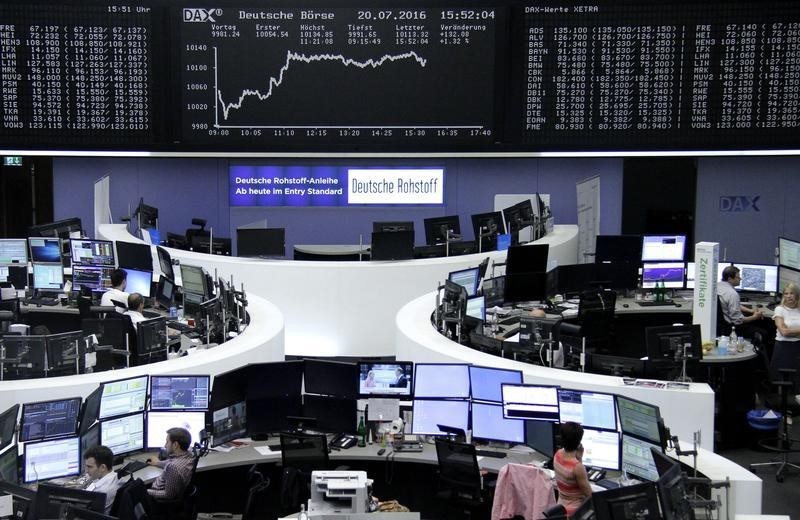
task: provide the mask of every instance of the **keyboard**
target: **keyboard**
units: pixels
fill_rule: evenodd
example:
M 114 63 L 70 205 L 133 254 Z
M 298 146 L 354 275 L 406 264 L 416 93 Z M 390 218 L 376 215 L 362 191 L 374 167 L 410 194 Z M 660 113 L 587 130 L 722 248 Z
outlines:
M 30 297 L 32 298 L 27 298 L 23 300 L 26 304 L 30 305 L 34 305 L 53 306 L 58 305 L 59 301 L 57 298 L 51 297 Z
M 668 306 L 675 306 L 674 301 L 670 300 L 661 301 L 649 300 L 645 300 L 643 301 L 637 301 L 636 304 L 642 307 L 647 307 Z
M 498 321 L 498 324 L 501 325 L 505 326 L 518 324 L 520 321 L 520 315 L 516 314 L 502 319 Z
M 620 483 L 614 480 L 608 479 L 602 479 L 593 483 L 605 489 L 615 489 L 620 487 Z
M 149 465 L 145 462 L 136 460 L 131 460 L 124 465 L 118 472 L 123 473 L 127 473 L 131 474 L 136 472 L 147 467 Z
M 187 324 L 176 320 L 171 321 L 167 321 L 167 327 L 176 330 L 180 332 L 185 332 L 194 331 L 196 328 Z
M 487 450 L 476 450 L 476 455 L 478 456 L 494 458 L 506 458 L 507 454 L 501 451 Z

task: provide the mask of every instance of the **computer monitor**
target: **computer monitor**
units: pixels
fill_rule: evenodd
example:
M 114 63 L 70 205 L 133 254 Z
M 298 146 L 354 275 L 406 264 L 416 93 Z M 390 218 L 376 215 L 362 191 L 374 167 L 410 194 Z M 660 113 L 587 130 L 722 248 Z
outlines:
M 562 321 L 561 317 L 555 318 L 521 316 L 519 324 L 519 344 L 521 348 L 534 349 L 543 345 L 543 340 L 554 340 L 553 348 L 557 347 L 560 336 L 560 328 Z
M 28 242 L 30 253 L 30 258 L 32 263 L 56 263 L 61 264 L 61 255 L 60 240 L 57 238 L 51 238 L 29 237 Z
M 184 264 L 180 264 L 181 271 L 182 285 L 184 293 L 190 293 L 200 295 L 204 297 L 208 294 L 207 281 L 204 271 L 201 267 Z
M 111 267 L 115 267 L 115 259 L 113 242 L 103 240 L 81 239 L 70 239 L 71 264 Z
M 504 303 L 510 304 L 533 301 L 541 302 L 546 300 L 548 295 L 547 286 L 547 273 L 543 272 L 525 272 L 523 273 L 513 273 L 505 275 L 504 286 Z
M 372 229 L 373 233 L 378 232 L 414 232 L 414 221 L 377 221 L 373 223 L 373 227 Z
M 473 400 L 500 403 L 502 402 L 502 383 L 517 384 L 523 384 L 523 378 L 521 370 L 513 370 L 489 367 L 469 365 L 469 374 L 471 389 L 471 396 Z
M 304 389 L 306 394 L 314 394 L 353 398 L 359 395 L 359 370 L 357 364 L 353 363 L 332 361 L 316 359 L 306 359 L 304 369 Z
M 532 203 L 530 199 L 526 199 L 504 209 L 502 211 L 507 232 L 512 234 L 518 240 L 518 233 L 522 228 L 535 224 L 535 215 Z
M 659 424 L 661 419 L 660 414 L 660 410 L 658 406 L 643 402 L 621 395 L 616 396 L 618 410 L 622 432 L 630 435 L 634 435 L 640 438 L 648 440 L 661 446 L 661 431 Z
M 285 228 L 237 228 L 236 232 L 237 240 L 237 256 L 242 257 L 260 257 L 264 258 L 275 257 L 282 257 L 286 255 L 285 240 Z
M 71 398 L 23 404 L 19 440 L 23 442 L 40 439 L 47 439 L 75 435 L 78 428 L 78 419 L 82 401 L 80 397 Z
M 88 395 L 85 399 L 81 409 L 79 431 L 79 435 L 82 435 L 97 421 L 99 413 L 100 401 L 103 387 L 99 386 Z
M 686 235 L 644 235 L 642 238 L 642 251 L 641 258 L 642 262 L 685 262 L 685 253 Z
M 517 419 L 508 419 L 503 416 L 503 407 L 499 404 L 495 404 L 472 402 L 472 409 L 471 423 L 472 427 L 472 438 L 478 440 L 495 441 L 506 442 L 516 444 L 525 444 L 525 421 Z
M 606 431 L 594 429 L 584 426 L 584 433 L 581 443 L 584 448 L 584 452 L 582 462 L 587 467 L 595 467 L 610 470 L 619 471 L 621 467 L 621 459 L 620 452 L 621 446 L 619 433 L 616 431 Z
M 158 214 L 158 210 L 156 207 L 145 204 L 142 196 L 133 215 L 138 218 L 139 227 L 145 229 L 157 227 Z
M 28 227 L 28 236 L 39 237 L 68 237 L 74 234 L 80 236 L 82 229 L 81 219 L 77 217 L 72 217 L 57 221 L 31 226 Z
M 785 287 L 790 283 L 794 283 L 795 285 L 800 286 L 800 272 L 783 266 L 779 266 L 778 277 L 778 289 L 782 292 Z
M 43 377 L 45 374 L 46 341 L 47 337 L 43 335 L 24 336 L 12 335 L 5 335 L 3 339 L 5 346 L 5 354 L 6 358 L 15 358 L 19 359 L 19 363 L 6 363 L 6 370 L 13 370 L 15 367 L 19 375 L 29 377 Z
M 15 446 L 8 449 L 0 455 L 0 480 L 6 482 L 13 484 L 18 484 L 19 480 L 19 475 L 18 452 L 16 446 Z
M 124 269 L 127 273 L 127 279 L 126 292 L 130 293 L 138 293 L 147 298 L 151 297 L 151 292 L 153 272 L 151 271 L 136 270 L 131 268 Z
M 652 482 L 645 483 L 622 487 L 594 493 L 592 497 L 596 520 L 616 520 L 621 518 L 643 520 L 660 520 L 659 504 L 655 486 Z
M 464 287 L 467 289 L 467 295 L 471 297 L 476 295 L 480 279 L 479 268 L 477 267 L 450 272 L 448 276 L 448 280 Z
M 554 422 L 534 421 L 524 421 L 525 425 L 525 444 L 529 447 L 548 458 L 552 458 L 557 449 L 556 438 L 556 431 L 559 427 L 559 423 Z
M 14 435 L 16 431 L 18 414 L 19 414 L 19 404 L 15 404 L 1 414 L 0 415 L 0 451 L 4 450 L 7 447 L 14 442 Z
M 137 326 L 137 347 L 139 356 L 147 356 L 166 349 L 167 333 L 166 317 L 162 316 L 161 317 L 153 318 L 139 322 Z
M 482 291 L 485 298 L 485 303 L 487 307 L 501 306 L 504 304 L 505 292 L 505 276 L 497 276 L 499 277 L 487 278 L 484 279 L 482 285 Z
M 658 489 L 661 505 L 661 509 L 664 520 L 695 520 L 694 512 L 687 497 L 686 481 L 682 472 L 680 464 L 657 449 L 652 449 L 651 453 L 657 468 L 659 477 L 656 484 Z
M 469 417 L 469 401 L 461 400 L 446 400 L 434 399 L 428 400 L 414 399 L 412 407 L 412 434 L 419 435 L 433 435 L 437 436 L 446 435 L 446 432 L 439 430 L 438 424 L 467 431 L 469 427 L 468 423 Z
M 547 263 L 549 251 L 549 244 L 529 244 L 509 247 L 507 251 L 506 264 L 506 276 L 517 273 L 540 272 L 545 272 L 547 269 Z
M 47 366 L 49 371 L 60 371 L 61 374 L 67 373 L 76 374 L 80 372 L 81 367 L 85 367 L 85 361 L 82 354 L 86 352 L 83 347 L 84 337 L 82 331 L 75 331 L 48 335 L 46 348 L 47 354 Z
M 415 367 L 414 386 L 414 395 L 416 399 L 423 398 L 458 398 L 469 399 L 470 391 L 469 364 L 437 364 L 417 363 Z
M 247 376 L 248 383 L 246 389 L 248 400 L 271 398 L 278 398 L 290 396 L 300 396 L 305 362 L 301 361 L 288 361 L 248 365 Z M 299 415 L 295 413 L 289 415 Z
M 112 346 L 113 348 L 126 349 L 126 324 L 125 320 L 119 319 L 91 318 L 83 318 L 81 322 L 82 333 L 86 336 L 94 334 L 98 341 L 98 345 L 103 346 Z
M 191 250 L 203 253 L 227 256 L 231 256 L 232 246 L 231 238 L 215 237 L 199 235 L 195 235 L 191 237 L 190 244 Z
M 643 237 L 640 235 L 597 235 L 595 241 L 595 263 L 633 263 L 638 264 L 642 254 L 642 249 Z
M 664 288 L 676 288 L 680 289 L 684 287 L 684 274 L 685 264 L 682 262 L 654 262 L 642 264 L 642 288 L 654 288 L 657 282 L 664 281 Z
M 303 409 L 302 416 L 316 419 L 314 429 L 324 432 L 356 434 L 358 422 L 357 417 L 357 399 L 342 397 L 305 394 L 303 398 Z
M 702 359 L 702 351 L 701 328 L 699 324 L 687 325 L 680 325 L 649 327 L 645 328 L 646 351 L 648 358 L 651 362 L 665 361 L 678 362 L 683 356 L 697 360 Z
M 59 292 L 63 289 L 64 279 L 63 268 L 61 264 L 49 264 L 35 263 L 33 266 L 33 288 L 39 291 L 46 292 Z
M 224 373 L 215 375 L 213 379 L 210 403 L 210 409 L 216 411 L 246 400 L 249 378 L 250 366 L 245 366 Z
M 23 456 L 23 482 L 28 483 L 55 478 L 79 475 L 81 470 L 80 449 L 80 439 L 76 436 L 65 438 L 26 443 Z
M 79 435 L 80 439 L 80 444 L 81 454 L 83 454 L 91 447 L 100 445 L 100 423 L 95 423 L 95 424 Z
M 170 280 L 174 280 L 175 278 L 171 255 L 165 248 L 158 246 L 156 249 L 159 264 L 162 274 Z
M 161 276 L 157 285 L 156 294 L 156 299 L 159 305 L 166 309 L 168 309 L 175 305 L 175 286 L 173 280 L 164 276 Z
M 80 291 L 81 287 L 87 287 L 94 292 L 104 292 L 111 287 L 110 277 L 112 268 L 93 266 L 89 266 L 73 265 L 72 270 L 72 284 L 74 293 Z
M 502 398 L 504 417 L 514 419 L 520 419 L 544 421 L 558 422 L 560 414 L 559 410 L 558 387 L 554 386 L 515 384 L 502 384 Z
M 412 380 L 414 371 L 412 362 L 398 361 L 359 361 L 358 365 L 359 383 L 359 395 L 364 398 L 373 397 L 387 397 L 406 398 L 412 395 L 413 384 Z
M 783 289 L 778 287 L 778 266 L 765 264 L 754 264 L 732 263 L 740 269 L 741 283 L 736 289 L 745 292 L 750 292 L 769 293 L 776 292 Z
M 208 409 L 209 400 L 210 376 L 206 375 L 152 375 L 150 379 L 150 410 L 185 410 L 204 411 Z
M 117 241 L 115 242 L 118 268 L 129 269 L 144 271 L 153 271 L 152 246 L 148 244 Z
M 610 394 L 588 391 L 560 388 L 558 392 L 561 423 L 569 421 L 578 423 L 588 428 L 617 431 L 617 423 L 616 406 L 614 395 Z
M 486 212 L 488 213 L 475 214 L 471 216 L 474 235 L 476 241 L 481 240 L 481 251 L 489 251 L 497 249 L 497 235 L 506 233 L 506 231 L 501 212 Z
M 166 438 L 167 430 L 174 427 L 184 428 L 189 432 L 191 437 L 190 446 L 201 442 L 201 433 L 205 428 L 205 412 L 199 411 L 151 411 L 147 413 L 147 441 L 146 446 L 148 449 L 164 447 Z
M 460 223 L 458 215 L 452 215 L 450 216 L 434 217 L 424 219 L 424 226 L 426 238 L 426 244 L 431 245 L 442 244 L 446 243 L 449 238 L 452 242 L 453 235 L 461 235 Z
M 26 265 L 28 260 L 28 249 L 27 240 L 23 238 L 19 238 L 15 239 L 11 238 L 0 239 L 0 265 L 17 264 Z
M 102 383 L 101 388 L 102 388 L 98 418 L 102 420 L 113 417 L 144 411 L 145 409 L 148 384 L 148 376 L 144 375 L 120 380 Z
M 213 435 L 212 442 L 212 446 L 217 446 L 235 439 L 245 437 L 247 430 L 247 410 L 245 401 L 240 401 L 213 411 L 212 416 L 212 429 Z
M 373 232 L 371 236 L 370 253 L 371 260 L 404 260 L 413 258 L 414 231 L 382 231 L 380 232 Z
M 779 237 L 779 265 L 787 267 L 797 270 L 800 270 L 800 242 L 784 237 Z
M 472 318 L 481 322 L 485 322 L 485 297 L 482 295 L 468 298 L 466 306 L 466 316 Z
M 660 445 L 637 438 L 623 432 L 622 437 L 622 469 L 628 476 L 645 481 L 657 481 L 659 476 L 651 450 L 652 449 L 661 450 Z
M 248 435 L 285 431 L 293 426 L 288 418 L 292 416 L 302 416 L 303 412 L 302 399 L 300 395 L 269 397 L 247 400 L 247 431 Z
M 142 451 L 145 447 L 145 415 L 143 411 L 137 413 L 106 419 L 100 421 L 100 440 L 101 444 L 107 446 L 115 456 L 118 456 L 137 451 Z M 161 444 L 163 447 L 166 431 Z
M 101 492 L 88 491 L 81 489 L 68 488 L 55 485 L 41 484 L 37 489 L 34 507 L 38 518 L 85 518 L 76 514 L 67 517 L 67 511 L 87 511 L 99 514 L 104 513 L 106 494 Z
M 646 375 L 645 362 L 638 358 L 632 358 L 621 356 L 605 355 L 592 353 L 587 355 L 588 359 L 586 363 L 588 367 L 587 371 L 596 374 L 610 375 L 620 377 L 642 377 Z

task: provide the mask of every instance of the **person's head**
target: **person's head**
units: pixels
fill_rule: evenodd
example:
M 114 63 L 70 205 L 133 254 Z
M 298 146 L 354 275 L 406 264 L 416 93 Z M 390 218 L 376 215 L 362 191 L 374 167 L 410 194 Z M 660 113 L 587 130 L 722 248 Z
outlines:
M 167 430 L 167 432 L 165 447 L 167 454 L 179 454 L 188 450 L 191 442 L 191 435 L 185 428 L 175 427 Z
M 561 424 L 560 430 L 561 434 L 562 447 L 566 451 L 575 451 L 580 446 L 583 435 L 583 427 L 578 423 L 569 421 Z
M 545 318 L 546 314 L 544 310 L 542 309 L 536 308 L 538 309 L 533 309 L 529 312 L 530 316 L 540 318 Z
M 113 467 L 113 453 L 108 447 L 101 445 L 97 445 L 89 448 L 84 452 L 83 456 L 86 473 L 93 479 L 97 479 L 101 478 L 110 472 Z
M 781 306 L 789 308 L 795 308 L 798 306 L 798 302 L 800 302 L 800 287 L 793 283 L 790 283 L 785 286 L 783 290 L 782 295 Z
M 400 377 L 404 375 L 404 371 L 402 367 L 397 367 L 395 372 L 397 377 Z
M 134 293 L 129 294 L 128 299 L 128 309 L 132 310 L 139 311 L 143 310 L 144 306 L 144 300 L 143 296 L 139 293 L 134 292 Z
M 738 267 L 730 265 L 724 268 L 722 272 L 722 280 L 727 282 L 733 286 L 737 286 L 741 283 L 740 270 Z
M 127 272 L 122 269 L 114 269 L 110 275 L 111 286 L 120 290 L 124 290 L 127 280 Z
M 375 375 L 374 371 L 372 370 L 371 370 L 368 372 L 367 379 L 372 380 L 374 379 Z

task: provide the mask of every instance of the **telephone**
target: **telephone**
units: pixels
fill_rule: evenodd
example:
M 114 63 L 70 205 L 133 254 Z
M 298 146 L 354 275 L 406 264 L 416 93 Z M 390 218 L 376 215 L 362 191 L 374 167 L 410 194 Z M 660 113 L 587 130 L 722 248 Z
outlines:
M 342 449 L 349 449 L 357 444 L 357 437 L 353 435 L 343 434 L 338 436 L 331 442 L 331 446 Z
M 588 478 L 590 482 L 597 482 L 603 479 L 606 475 L 606 471 L 602 469 L 596 468 L 591 468 L 587 473 Z

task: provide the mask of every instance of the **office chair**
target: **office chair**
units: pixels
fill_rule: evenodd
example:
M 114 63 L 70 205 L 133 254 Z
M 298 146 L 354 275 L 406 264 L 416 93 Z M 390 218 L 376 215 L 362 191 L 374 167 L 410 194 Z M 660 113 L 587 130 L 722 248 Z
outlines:
M 567 519 L 567 515 L 566 508 L 561 504 L 556 504 L 542 512 L 542 519 Z
M 309 434 L 282 432 L 280 436 L 281 448 L 281 457 L 283 470 L 282 475 L 281 504 L 284 511 L 290 513 L 298 511 L 301 504 L 305 504 L 310 497 L 311 472 L 315 470 L 324 470 L 329 469 L 329 461 L 327 439 L 324 434 Z
M 510 463 L 503 466 L 498 475 L 492 509 L 492 518 L 505 519 L 521 516 L 528 518 L 538 519 L 556 504 L 554 484 L 546 470 L 532 465 Z
M 249 489 L 241 520 L 255 520 L 262 517 L 257 514 L 258 508 L 256 507 L 261 497 L 271 484 L 269 477 L 264 477 L 262 473 L 257 470 L 257 465 L 253 464 L 248 471 L 248 481 Z
M 490 506 L 492 502 L 492 494 L 484 489 L 483 481 L 477 461 L 476 450 L 473 445 L 442 438 L 436 438 L 436 446 L 439 475 L 439 486 L 440 490 L 437 496 L 446 509 L 443 513 L 448 518 L 482 518 L 488 516 Z
M 763 439 L 758 442 L 759 447 L 771 452 L 780 454 L 780 460 L 749 464 L 749 470 L 755 473 L 757 468 L 777 466 L 775 477 L 777 482 L 783 482 L 786 471 L 790 468 L 800 470 L 800 465 L 789 461 L 789 453 L 800 452 L 800 439 L 791 438 L 789 427 L 789 406 L 788 401 L 789 395 L 794 395 L 794 383 L 792 379 L 796 376 L 796 369 L 778 369 L 778 379 L 771 382 L 777 389 L 780 402 L 781 421 L 779 425 L 777 437 Z
M 717 329 L 717 337 L 722 336 L 729 336 L 732 330 L 732 325 L 726 321 L 724 317 L 723 310 L 719 296 L 717 299 L 717 317 L 716 321 Z
M 193 243 L 193 239 L 197 237 L 210 237 L 210 232 L 204 228 L 207 222 L 205 219 L 197 218 L 192 218 L 191 223 L 195 226 L 201 226 L 198 228 L 187 228 L 185 234 L 186 246 L 190 248 Z
M 169 500 L 165 500 L 161 499 L 154 501 L 157 505 L 155 509 L 150 515 L 151 520 L 196 520 L 198 513 L 198 509 L 197 505 L 199 494 L 199 489 L 196 482 L 196 471 L 200 456 L 196 451 L 194 455 L 191 477 L 183 493 L 180 497 Z

